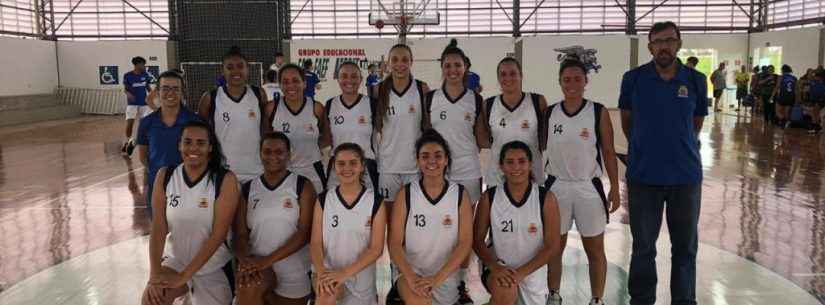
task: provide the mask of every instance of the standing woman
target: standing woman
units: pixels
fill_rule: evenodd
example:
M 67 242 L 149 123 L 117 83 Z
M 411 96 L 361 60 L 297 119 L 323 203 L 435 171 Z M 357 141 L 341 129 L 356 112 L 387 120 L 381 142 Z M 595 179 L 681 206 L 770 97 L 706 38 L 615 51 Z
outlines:
M 172 304 L 175 299 L 190 292 L 193 305 L 225 305 L 232 301 L 232 275 L 230 261 L 233 255 L 225 242 L 235 211 L 239 194 L 235 175 L 224 168 L 221 147 L 209 125 L 200 121 L 191 121 L 184 126 L 178 147 L 184 162 L 176 167 L 160 169 L 156 177 L 152 202 L 155 212 L 153 217 L 149 251 L 150 255 L 150 278 L 142 298 L 142 304 L 161 305 Z
M 253 180 L 243 184 L 241 190 L 242 194 L 235 220 L 234 241 L 235 254 L 239 261 L 236 275 L 238 286 L 238 305 L 263 304 L 265 296 L 269 304 L 301 305 L 307 303 L 311 288 L 309 276 L 310 262 L 308 246 L 312 219 L 312 209 L 316 196 L 312 185 L 307 178 L 293 173 L 287 170 L 290 154 L 290 141 L 285 134 L 277 132 L 264 135 L 260 152 L 264 167 L 264 174 Z
M 561 251 L 551 259 L 548 282 L 551 292 L 549 304 L 560 305 L 562 300 L 559 294 L 562 266 L 562 256 L 567 240 L 567 233 L 572 227 L 574 221 L 581 238 L 590 268 L 591 305 L 602 304 L 605 284 L 607 263 L 604 248 L 604 231 L 610 214 L 619 208 L 619 185 L 617 165 L 613 141 L 613 130 L 608 112 L 602 104 L 594 102 L 583 97 L 588 80 L 584 64 L 577 60 L 565 60 L 561 65 L 559 72 L 559 82 L 565 99 L 549 107 L 547 111 L 547 149 L 545 153 L 549 160 L 546 188 L 556 196 L 559 206 L 561 237 Z M 610 182 L 610 192 L 606 198 L 600 177 L 606 169 Z
M 452 165 L 448 172 L 448 181 L 463 185 L 470 195 L 470 204 L 475 205 L 481 195 L 481 170 L 479 154 L 482 144 L 486 144 L 489 137 L 484 126 L 483 118 L 479 115 L 482 111 L 483 97 L 466 87 L 464 81 L 467 73 L 468 59 L 462 50 L 455 46 L 456 42 L 455 38 L 442 53 L 441 58 L 442 75 L 443 83 L 441 88 L 428 92 L 425 100 L 427 124 L 444 136 L 447 143 L 452 150 Z
M 498 62 L 497 72 L 498 80 L 502 92 L 499 96 L 488 98 L 485 102 L 486 121 L 491 141 L 489 167 L 485 177 L 485 184 L 489 186 L 499 185 L 501 181 L 501 172 L 498 167 L 499 153 L 505 143 L 516 140 L 522 141 L 529 146 L 536 161 L 532 163 L 532 173 L 536 183 L 544 184 L 544 174 L 540 146 L 541 138 L 540 133 L 542 129 L 539 125 L 547 103 L 545 96 L 534 93 L 526 93 L 522 91 L 522 81 L 523 77 L 521 64 L 515 58 L 507 57 Z
M 483 283 L 491 294 L 491 305 L 511 305 L 515 304 L 534 305 L 546 305 L 548 295 L 546 262 L 552 257 L 559 255 L 559 212 L 557 202 L 554 195 L 532 181 L 531 174 L 532 153 L 528 145 L 520 141 L 513 141 L 504 145 L 500 154 L 499 165 L 505 177 L 504 183 L 497 187 L 491 187 L 486 190 L 479 203 L 474 228 L 474 249 L 484 264 L 482 275 Z
M 339 144 L 350 142 L 359 145 L 364 152 L 367 182 L 366 186 L 377 190 L 378 176 L 376 157 L 373 148 L 373 120 L 374 102 L 368 97 L 358 93 L 362 80 L 361 69 L 353 62 L 344 62 L 339 68 L 337 78 L 341 91 L 341 95 L 328 99 L 325 104 L 323 120 L 325 126 L 330 129 L 325 133 L 330 136 L 333 152 Z M 327 189 L 331 189 L 338 184 L 337 177 L 329 174 Z M 327 171 L 331 171 L 334 160 L 331 159 Z
M 259 151 L 261 135 L 269 130 L 266 121 L 262 119 L 267 102 L 266 95 L 263 89 L 248 84 L 248 61 L 238 47 L 233 47 L 223 56 L 223 75 L 226 83 L 206 93 L 200 99 L 198 114 L 206 120 L 212 127 L 220 143 L 225 149 L 226 158 L 228 168 L 236 174 L 241 182 L 249 181 L 259 176 L 263 171 Z
M 428 129 L 416 143 L 416 155 L 422 178 L 418 181 L 407 184 L 398 193 L 392 213 L 390 225 L 390 237 L 388 243 L 391 258 L 398 268 L 401 274 L 393 279 L 403 300 L 406 305 L 434 304 L 439 305 L 453 305 L 459 298 L 458 287 L 460 280 L 456 271 L 471 250 L 473 212 L 469 202 L 468 193 L 463 186 L 447 181 L 445 175 L 446 170 L 451 164 L 450 150 L 444 138 L 434 130 Z
M 314 282 L 316 295 L 316 304 L 321 305 L 343 304 L 350 305 L 377 305 L 377 299 L 375 262 L 382 255 L 386 226 L 386 214 L 380 195 L 362 184 L 362 176 L 365 172 L 364 163 L 364 155 L 359 145 L 352 143 L 343 143 L 336 147 L 333 156 L 335 161 L 333 165 L 340 184 L 320 194 L 314 210 L 311 245 L 311 257 L 315 272 Z
M 429 91 L 427 84 L 413 77 L 410 70 L 413 62 L 412 51 L 407 45 L 397 44 L 390 49 L 388 58 L 391 74 L 377 86 L 376 98 L 376 110 L 373 117 L 375 132 L 380 133 L 378 148 L 379 193 L 386 199 L 390 209 L 391 204 L 402 185 L 412 182 L 417 180 L 416 159 L 414 155 L 415 140 L 420 137 L 423 114 L 424 93 Z
M 270 129 L 284 133 L 289 138 L 293 149 L 288 169 L 292 172 L 308 178 L 312 183 L 315 190 L 323 190 L 326 183 L 325 173 L 320 149 L 325 146 L 327 135 L 321 131 L 326 130 L 323 125 L 323 105 L 309 97 L 304 96 L 305 79 L 303 70 L 295 64 L 287 64 L 282 66 L 278 74 L 283 94 L 280 99 L 269 104 L 266 111 L 269 121 Z
M 179 74 L 172 71 L 166 71 L 159 76 L 159 84 L 158 89 L 160 97 L 160 107 L 158 111 L 153 112 L 140 120 L 137 136 L 138 152 L 140 161 L 148 170 L 146 185 L 146 200 L 150 216 L 152 212 L 152 191 L 157 173 L 162 167 L 173 167 L 181 163 L 181 154 L 177 147 L 181 136 L 183 127 L 190 121 L 198 119 L 197 115 L 182 105 L 183 79 Z

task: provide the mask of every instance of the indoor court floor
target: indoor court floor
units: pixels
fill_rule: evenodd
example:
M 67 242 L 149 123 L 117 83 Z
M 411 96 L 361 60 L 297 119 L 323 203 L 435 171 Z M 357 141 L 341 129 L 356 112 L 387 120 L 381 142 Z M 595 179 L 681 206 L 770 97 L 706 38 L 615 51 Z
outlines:
M 40 304 L 137 304 L 148 275 L 148 222 L 143 196 L 143 168 L 135 155 L 132 159 L 122 157 L 119 151 L 124 123 L 121 116 L 86 116 L 76 119 L 0 128 L 0 305 Z M 825 163 L 825 134 L 809 135 L 804 130 L 767 127 L 760 120 L 727 112 L 708 115 L 701 135 L 704 172 L 697 274 L 697 295 L 699 304 L 791 304 L 795 305 L 822 304 L 825 298 L 825 193 L 823 186 Z M 605 236 L 609 269 L 605 302 L 611 304 L 628 304 L 626 281 L 630 258 L 631 238 L 624 207 L 613 214 Z M 563 295 L 566 304 L 586 304 L 590 297 L 586 258 L 575 233 L 571 233 L 568 251 L 564 255 Z M 669 304 L 668 274 L 670 270 L 668 238 L 664 229 L 659 244 L 659 273 L 658 304 Z M 379 292 L 383 295 L 389 287 L 387 251 L 380 261 Z M 469 284 L 477 305 L 485 304 L 488 298 L 478 281 Z M 625 152 L 626 141 L 617 135 L 617 151 Z M 612 113 L 616 134 L 620 134 L 617 111 Z

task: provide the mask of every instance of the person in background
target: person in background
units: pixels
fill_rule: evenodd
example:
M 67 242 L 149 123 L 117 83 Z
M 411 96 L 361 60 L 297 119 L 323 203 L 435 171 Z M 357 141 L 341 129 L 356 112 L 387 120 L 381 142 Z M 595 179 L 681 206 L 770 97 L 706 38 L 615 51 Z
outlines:
M 320 90 L 321 88 L 320 81 L 319 77 L 313 68 L 314 68 L 312 60 L 308 59 L 303 64 L 304 73 L 305 73 L 304 77 L 306 84 L 304 91 L 304 96 L 314 99 L 316 94 L 316 90 Z
M 751 111 L 752 114 L 756 114 L 758 112 L 762 110 L 761 100 L 758 91 L 759 78 L 761 75 L 761 66 L 755 66 L 752 71 L 752 75 L 751 76 L 749 90 L 750 88 L 750 95 L 754 98 L 753 105 Z
M 465 86 L 470 90 L 478 94 L 479 94 L 483 91 L 483 87 L 480 83 L 480 76 L 476 73 L 470 70 L 471 66 L 472 66 L 469 58 L 467 58 L 467 73 L 465 82 L 466 82 Z
M 686 66 L 691 68 L 694 69 L 695 69 L 699 62 L 699 60 L 698 58 L 694 56 L 691 56 L 687 58 L 687 61 Z
M 746 66 L 742 65 L 739 71 L 736 72 L 735 76 L 735 80 L 737 88 L 736 95 L 737 102 L 737 106 L 736 111 L 740 111 L 741 105 L 742 107 L 743 100 L 747 97 L 748 93 L 750 77 L 749 73 L 746 68 Z
M 761 97 L 761 101 L 763 106 L 763 113 L 766 125 L 772 123 L 776 123 L 775 106 L 773 102 L 774 95 L 776 92 L 776 86 L 778 82 L 778 75 L 774 74 L 774 67 L 770 64 L 769 66 L 763 66 L 762 73 L 759 78 L 758 93 Z
M 380 83 L 382 79 L 380 75 L 378 70 L 380 65 L 373 63 L 368 66 L 368 70 L 369 74 L 367 78 L 366 83 L 367 91 L 370 96 L 374 89 L 374 87 Z
M 123 77 L 124 91 L 127 98 L 127 106 L 125 111 L 126 125 L 125 133 L 126 139 L 121 148 L 121 153 L 126 156 L 131 156 L 135 146 L 134 139 L 132 138 L 135 119 L 141 119 L 151 113 L 153 109 L 147 105 L 146 98 L 150 89 L 149 85 L 152 77 L 145 69 L 146 60 L 142 57 L 133 57 L 131 61 L 134 67 L 132 71 L 127 72 Z
M 726 79 L 725 62 L 719 64 L 718 68 L 711 74 L 711 81 L 714 88 L 713 92 L 714 102 L 714 111 L 717 112 L 721 111 L 721 107 L 720 105 L 724 91 L 726 88 Z
M 792 73 L 792 68 L 786 64 L 781 67 L 782 76 L 778 76 L 778 81 L 774 90 L 775 101 L 776 105 L 776 111 L 780 127 L 789 128 L 791 119 L 790 116 L 792 106 L 796 103 L 796 89 L 798 81 L 796 77 Z
M 266 101 L 271 102 L 276 100 L 283 94 L 280 87 L 280 83 L 278 81 L 278 72 L 275 70 L 268 70 L 265 75 L 264 83 L 262 87 L 266 93 Z
M 814 76 L 810 83 L 810 86 L 808 94 L 808 102 L 812 109 L 811 114 L 813 121 L 813 125 L 809 133 L 816 133 L 822 130 L 822 109 L 825 108 L 825 71 L 821 70 L 817 70 L 814 74 Z
M 284 65 L 285 60 L 284 58 L 284 54 L 281 52 L 276 52 L 275 55 L 275 61 L 269 68 L 269 70 L 275 71 L 279 71 L 280 67 Z

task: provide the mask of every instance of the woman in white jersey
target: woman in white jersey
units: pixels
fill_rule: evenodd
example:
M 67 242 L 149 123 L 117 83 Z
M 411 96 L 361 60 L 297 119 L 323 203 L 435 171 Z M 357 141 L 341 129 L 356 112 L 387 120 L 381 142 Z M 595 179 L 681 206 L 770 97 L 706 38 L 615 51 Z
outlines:
M 286 170 L 290 155 L 290 141 L 285 134 L 278 132 L 265 134 L 261 144 L 261 157 L 264 167 L 264 173 L 258 178 L 243 184 L 241 188 L 241 198 L 235 220 L 234 233 L 234 250 L 239 262 L 236 274 L 238 290 L 237 305 L 264 304 L 265 297 L 268 304 L 302 305 L 307 303 L 311 288 L 309 275 L 310 265 L 308 245 L 312 220 L 312 207 L 317 196 L 309 179 Z
M 279 97 L 282 93 L 280 88 L 280 84 L 278 82 L 278 71 L 274 70 L 268 70 L 264 77 L 265 81 L 262 85 L 262 89 L 266 92 L 266 99 L 268 102 L 272 102 Z
M 474 206 L 481 194 L 481 180 L 482 176 L 480 163 L 479 152 L 489 139 L 483 119 L 480 115 L 482 111 L 483 98 L 479 95 L 466 87 L 464 82 L 468 65 L 468 59 L 462 50 L 455 46 L 456 42 L 455 38 L 442 53 L 440 58 L 443 83 L 441 88 L 428 92 L 425 99 L 427 124 L 444 136 L 447 143 L 451 148 L 452 158 L 452 165 L 448 172 L 448 181 L 463 185 L 470 195 L 470 201 Z
M 343 62 L 339 68 L 337 78 L 341 94 L 326 101 L 324 108 L 324 125 L 330 129 L 326 132 L 330 137 L 333 151 L 339 144 L 348 142 L 358 144 L 365 153 L 365 166 L 367 171 L 365 185 L 377 190 L 378 176 L 376 157 L 373 144 L 373 120 L 374 102 L 367 96 L 358 93 L 362 80 L 361 69 L 353 62 Z M 335 175 L 328 175 L 326 188 L 332 188 L 339 184 Z M 330 159 L 330 164 L 327 168 L 327 173 L 331 171 L 334 160 Z
M 304 95 L 305 82 L 303 69 L 293 63 L 282 66 L 278 74 L 283 94 L 280 99 L 268 104 L 266 110 L 272 130 L 281 132 L 289 137 L 292 148 L 292 153 L 288 169 L 292 172 L 308 178 L 312 183 L 315 190 L 323 190 L 326 183 L 325 171 L 322 161 L 321 148 L 326 146 L 328 137 L 324 131 L 328 130 L 322 125 L 325 121 L 321 119 L 324 111 L 322 104 Z
M 546 262 L 559 252 L 559 216 L 558 207 L 554 194 L 533 182 L 531 172 L 532 152 L 528 145 L 520 141 L 513 141 L 504 145 L 499 155 L 499 165 L 506 179 L 502 184 L 487 189 L 479 202 L 474 229 L 474 249 L 484 264 L 483 283 L 491 294 L 491 305 L 545 305 L 549 292 L 546 281 L 547 273 Z
M 526 143 L 530 148 L 536 161 L 532 165 L 532 172 L 536 183 L 543 184 L 544 176 L 540 146 L 541 118 L 547 104 L 545 97 L 535 93 L 522 92 L 522 81 L 523 77 L 521 64 L 515 58 L 507 57 L 498 62 L 497 75 L 502 94 L 494 97 L 488 98 L 485 102 L 486 122 L 489 129 L 491 142 L 490 149 L 490 158 L 488 162 L 488 168 L 485 178 L 485 184 L 489 186 L 501 184 L 501 172 L 498 167 L 499 153 L 503 144 L 516 140 Z
M 414 78 L 411 73 L 413 59 L 411 50 L 407 45 L 397 44 L 390 49 L 388 59 L 391 74 L 376 87 L 376 110 L 374 114 L 374 126 L 375 132 L 380 134 L 378 146 L 379 193 L 387 200 L 389 209 L 401 186 L 418 179 L 415 158 L 413 154 L 415 141 L 420 136 L 423 117 L 423 103 L 424 93 L 429 91 L 427 84 Z
M 263 89 L 247 84 L 249 70 L 247 60 L 238 47 L 233 47 L 223 56 L 223 76 L 226 80 L 226 85 L 211 90 L 203 94 L 200 100 L 198 114 L 211 125 L 224 151 L 228 168 L 236 174 L 241 182 L 249 181 L 259 176 L 263 171 L 259 153 L 259 148 L 261 135 L 270 129 L 263 118 L 265 107 L 267 103 L 266 94 Z
M 359 145 L 352 143 L 342 143 L 337 146 L 333 154 L 334 159 L 333 168 L 341 184 L 320 194 L 314 208 L 311 248 L 311 256 L 315 274 L 314 282 L 316 294 L 315 304 L 322 305 L 340 304 L 353 305 L 377 305 L 376 274 L 375 263 L 383 251 L 386 223 L 386 213 L 381 197 L 370 188 L 365 187 L 362 182 L 362 177 L 365 172 L 364 163 L 364 155 Z
M 451 158 L 452 164 L 447 175 L 449 181 L 463 186 L 468 192 L 471 205 L 475 206 L 481 194 L 481 180 L 482 176 L 479 151 L 483 147 L 488 147 L 489 136 L 481 114 L 482 110 L 483 98 L 478 94 L 465 86 L 465 81 L 469 65 L 469 60 L 462 50 L 457 47 L 457 42 L 454 38 L 442 53 L 440 58 L 443 83 L 441 88 L 431 91 L 426 95 L 425 102 L 426 109 L 425 116 L 427 124 L 444 136 L 451 150 Z M 461 305 L 474 303 L 467 293 L 466 284 L 470 259 L 464 261 L 459 272 L 461 283 L 459 288 Z
M 142 297 L 142 304 L 163 305 L 171 304 L 178 298 L 190 292 L 193 305 L 226 305 L 232 301 L 232 275 L 230 262 L 232 255 L 226 240 L 236 208 L 238 195 L 237 180 L 233 173 L 224 169 L 221 147 L 208 124 L 198 121 L 191 121 L 184 126 L 178 147 L 184 162 L 176 167 L 160 169 L 155 180 L 152 203 L 154 208 L 149 250 L 150 260 L 150 278 Z
M 390 236 L 388 243 L 391 258 L 400 271 L 400 275 L 393 279 L 405 304 L 410 305 L 432 304 L 439 305 L 453 305 L 459 298 L 458 288 L 460 280 L 457 271 L 461 262 L 470 254 L 472 239 L 472 221 L 473 213 L 468 194 L 464 187 L 446 180 L 445 173 L 451 162 L 450 148 L 442 136 L 432 129 L 428 129 L 416 143 L 416 155 L 422 178 L 406 185 L 399 192 L 392 210 Z
M 583 97 L 587 82 L 586 67 L 579 60 L 566 60 L 561 65 L 559 72 L 559 82 L 565 99 L 549 107 L 546 115 L 547 141 L 545 154 L 548 160 L 548 176 L 546 188 L 554 193 L 558 200 L 560 215 L 561 248 L 563 252 L 567 239 L 567 233 L 575 222 L 577 230 L 580 235 L 588 259 L 592 298 L 590 304 L 602 304 L 607 266 L 604 248 L 603 234 L 608 218 L 608 214 L 619 208 L 619 191 L 617 164 L 613 143 L 613 132 L 608 111 L 601 105 Z M 551 292 L 549 304 L 561 304 L 561 297 L 558 293 L 561 279 L 561 252 L 550 261 L 548 282 Z M 606 199 L 601 179 L 605 167 L 610 180 L 610 192 Z

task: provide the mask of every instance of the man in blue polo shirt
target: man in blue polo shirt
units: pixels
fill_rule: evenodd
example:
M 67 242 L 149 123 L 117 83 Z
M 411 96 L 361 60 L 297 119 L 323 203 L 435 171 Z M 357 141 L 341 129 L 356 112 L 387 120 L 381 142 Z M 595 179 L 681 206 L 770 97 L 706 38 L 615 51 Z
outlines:
M 151 199 L 155 176 L 158 170 L 163 167 L 170 167 L 178 165 L 182 161 L 178 146 L 183 126 L 190 121 L 198 119 L 197 115 L 181 105 L 183 81 L 182 75 L 172 71 L 167 71 L 159 76 L 158 89 L 160 93 L 160 109 L 143 118 L 140 122 L 137 138 L 139 159 L 148 170 L 146 185 L 146 201 L 151 217 Z
M 318 75 L 313 69 L 313 64 L 311 59 L 307 59 L 303 65 L 305 76 L 305 85 L 304 95 L 313 99 L 315 98 L 316 93 L 316 89 L 319 90 L 321 89 L 320 80 Z
M 652 61 L 625 73 L 622 80 L 619 106 L 621 110 L 622 128 L 629 141 L 627 178 L 630 224 L 633 241 L 628 286 L 632 305 L 651 305 L 655 303 L 657 279 L 656 259 L 656 244 L 665 211 L 672 246 L 671 293 L 672 304 L 696 304 L 695 291 L 696 270 L 695 265 L 698 243 L 698 224 L 701 196 L 702 168 L 697 137 L 708 111 L 706 79 L 705 75 L 678 62 L 676 55 L 681 46 L 681 36 L 677 25 L 671 22 L 655 23 L 649 33 L 648 49 L 654 57 Z

